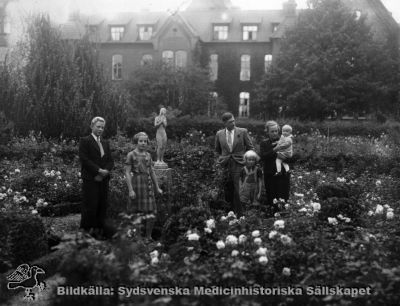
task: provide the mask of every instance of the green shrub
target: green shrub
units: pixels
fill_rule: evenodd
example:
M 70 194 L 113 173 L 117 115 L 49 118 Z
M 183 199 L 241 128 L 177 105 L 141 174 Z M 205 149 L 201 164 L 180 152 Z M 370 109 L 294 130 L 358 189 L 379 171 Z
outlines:
M 11 262 L 14 267 L 22 263 L 30 263 L 35 259 L 48 253 L 47 235 L 45 227 L 42 221 L 39 217 L 30 214 L 9 212 L 0 214 L 0 234 L 3 254 L 0 257 L 4 260 Z

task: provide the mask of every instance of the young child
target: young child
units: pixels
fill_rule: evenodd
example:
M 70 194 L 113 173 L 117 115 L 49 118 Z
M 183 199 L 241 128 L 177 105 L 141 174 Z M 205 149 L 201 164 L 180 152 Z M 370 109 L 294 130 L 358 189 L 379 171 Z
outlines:
M 276 171 L 275 175 L 281 175 L 282 173 L 282 165 L 287 173 L 290 173 L 290 169 L 288 164 L 284 161 L 290 158 L 291 158 L 293 154 L 292 139 L 292 127 L 289 125 L 284 125 L 282 128 L 282 134 L 279 141 L 277 142 L 277 146 L 278 146 L 282 147 L 277 152 L 276 165 L 277 173 Z
M 261 196 L 262 184 L 262 170 L 256 165 L 260 158 L 256 152 L 252 150 L 248 150 L 244 155 L 244 159 L 245 165 L 240 173 L 239 188 L 240 201 L 245 204 L 257 204 Z
M 146 151 L 149 139 L 147 133 L 141 132 L 133 136 L 133 142 L 137 145 L 135 149 L 128 153 L 125 163 L 125 176 L 129 192 L 129 198 L 130 202 L 128 208 L 128 212 L 138 212 L 156 215 L 157 210 L 154 193 L 153 183 L 157 192 L 161 195 L 162 191 L 159 187 L 153 168 L 153 162 L 150 153 Z M 155 221 L 155 217 L 146 219 L 146 237 L 150 240 Z

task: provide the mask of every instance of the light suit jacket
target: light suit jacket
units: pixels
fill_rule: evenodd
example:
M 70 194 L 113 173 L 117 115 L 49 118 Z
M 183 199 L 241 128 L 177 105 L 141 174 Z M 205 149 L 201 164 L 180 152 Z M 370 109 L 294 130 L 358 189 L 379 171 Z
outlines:
M 254 147 L 248 133 L 247 129 L 243 128 L 235 127 L 234 130 L 234 138 L 232 148 L 232 153 L 230 150 L 226 138 L 226 129 L 220 130 L 217 132 L 215 140 L 215 150 L 219 155 L 218 159 L 218 163 L 222 166 L 226 166 L 228 162 L 231 157 L 238 163 L 242 165 L 244 164 L 243 156 L 246 151 L 250 150 L 254 150 Z

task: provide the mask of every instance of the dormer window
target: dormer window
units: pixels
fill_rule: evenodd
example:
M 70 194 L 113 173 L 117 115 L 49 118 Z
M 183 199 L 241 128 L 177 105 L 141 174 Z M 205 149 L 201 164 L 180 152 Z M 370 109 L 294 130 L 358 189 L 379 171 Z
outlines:
M 153 31 L 153 27 L 148 25 L 141 25 L 143 26 L 139 26 L 139 40 L 146 41 L 146 40 L 150 40 L 152 36 Z
M 121 26 L 112 26 L 111 29 L 111 40 L 114 41 L 121 41 L 123 37 L 124 33 L 125 27 Z
M 243 28 L 243 40 L 248 41 L 252 41 L 257 40 L 258 25 L 244 25 Z
M 216 40 L 227 40 L 228 36 L 229 26 L 227 25 L 214 25 L 213 28 L 213 39 Z

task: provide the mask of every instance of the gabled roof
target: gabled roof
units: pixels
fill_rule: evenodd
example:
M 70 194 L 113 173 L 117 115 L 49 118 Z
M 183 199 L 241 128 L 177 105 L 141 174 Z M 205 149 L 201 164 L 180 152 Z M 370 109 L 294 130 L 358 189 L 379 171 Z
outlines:
M 273 28 L 271 24 L 279 24 L 286 20 L 282 10 L 241 10 L 233 8 L 234 9 L 192 10 L 185 10 L 172 15 L 166 12 L 131 12 L 118 14 L 111 19 L 106 19 L 100 16 L 81 16 L 77 22 L 70 21 L 62 25 L 63 37 L 65 38 L 76 39 L 85 33 L 85 27 L 88 25 L 98 25 L 98 42 L 110 42 L 110 27 L 122 25 L 125 26 L 124 34 L 121 42 L 138 42 L 139 25 L 154 25 L 153 38 L 169 21 L 174 20 L 182 24 L 194 37 L 198 37 L 204 42 L 213 42 L 213 25 L 218 24 L 229 24 L 229 30 L 228 39 L 222 42 L 242 42 L 242 26 L 246 24 L 256 24 L 259 26 L 258 30 L 257 41 L 262 42 L 268 42 L 272 37 L 277 38 L 282 34 L 272 33 Z
M 221 10 L 199 11 L 184 11 L 180 12 L 183 18 L 189 22 L 198 33 L 203 42 L 213 42 L 213 25 L 218 24 L 229 24 L 229 30 L 228 39 L 222 42 L 242 42 L 242 26 L 245 24 L 257 24 L 259 27 L 258 32 L 257 41 L 266 42 L 270 41 L 273 34 L 272 31 L 272 23 L 280 23 L 285 19 L 282 10 L 241 10 L 234 9 L 230 10 Z

